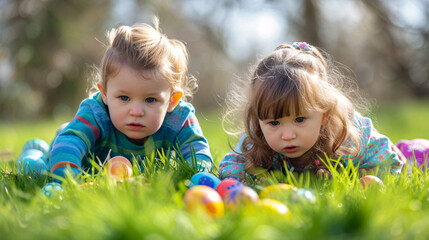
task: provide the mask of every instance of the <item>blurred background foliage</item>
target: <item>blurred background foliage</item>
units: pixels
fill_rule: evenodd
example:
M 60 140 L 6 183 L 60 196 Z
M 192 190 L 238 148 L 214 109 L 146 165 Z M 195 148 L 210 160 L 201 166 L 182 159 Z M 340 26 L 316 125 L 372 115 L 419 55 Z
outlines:
M 131 25 L 137 22 L 151 23 L 152 16 L 159 16 L 162 30 L 171 38 L 176 38 L 186 43 L 190 53 L 190 73 L 199 79 L 199 90 L 192 101 L 198 111 L 206 112 L 221 107 L 229 84 L 236 78 L 247 78 L 249 66 L 284 42 L 304 41 L 324 49 L 333 56 L 335 60 L 347 66 L 353 71 L 364 96 L 382 103 L 429 97 L 429 0 L 299 0 L 129 0 L 0 0 L 0 120 L 5 121 L 58 117 L 74 114 L 81 100 L 87 96 L 90 74 L 90 66 L 98 64 L 103 53 L 104 34 L 110 28 L 124 24 Z

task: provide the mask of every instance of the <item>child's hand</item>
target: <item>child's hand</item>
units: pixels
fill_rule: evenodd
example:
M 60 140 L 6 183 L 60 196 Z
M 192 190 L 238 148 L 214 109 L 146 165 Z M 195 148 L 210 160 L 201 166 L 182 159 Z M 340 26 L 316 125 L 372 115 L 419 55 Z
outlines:
M 318 179 L 329 179 L 333 176 L 332 175 L 328 170 L 320 168 L 320 170 L 319 168 L 316 172 L 316 175 Z

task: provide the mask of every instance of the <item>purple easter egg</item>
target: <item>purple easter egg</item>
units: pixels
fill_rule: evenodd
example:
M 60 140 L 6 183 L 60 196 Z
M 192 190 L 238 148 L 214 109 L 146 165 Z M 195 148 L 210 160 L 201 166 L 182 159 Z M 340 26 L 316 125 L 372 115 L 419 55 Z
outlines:
M 414 160 L 415 160 L 418 167 L 422 167 L 422 166 L 426 160 L 427 161 L 427 165 L 429 168 L 429 140 L 423 139 L 416 139 L 412 140 L 402 140 L 397 143 L 397 146 L 408 160 L 410 164 L 412 164 Z

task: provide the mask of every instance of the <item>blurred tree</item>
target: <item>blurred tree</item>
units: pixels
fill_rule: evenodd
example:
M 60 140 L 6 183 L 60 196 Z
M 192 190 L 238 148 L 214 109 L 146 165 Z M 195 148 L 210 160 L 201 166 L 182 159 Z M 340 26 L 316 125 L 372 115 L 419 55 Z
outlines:
M 227 84 L 231 79 L 232 75 L 238 71 L 237 65 L 226 52 L 226 41 L 224 33 L 216 28 L 211 24 L 209 19 L 211 19 L 210 12 L 214 14 L 220 10 L 220 1 L 213 4 L 206 4 L 209 8 L 208 15 L 205 16 L 205 20 L 201 19 L 198 20 L 191 16 L 186 14 L 183 4 L 184 1 L 177 0 L 177 1 L 156 0 L 152 1 L 138 1 L 142 9 L 148 8 L 157 9 L 152 13 L 160 17 L 160 23 L 164 33 L 185 43 L 190 55 L 189 69 L 189 73 L 195 76 L 199 82 L 199 88 L 193 99 L 193 103 L 198 110 L 203 109 L 207 111 L 214 108 L 218 108 L 223 98 Z
M 139 22 L 150 22 L 153 15 L 159 16 L 161 27 L 168 36 L 185 42 L 190 52 L 190 63 L 189 72 L 199 79 L 199 90 L 194 98 L 193 104 L 202 111 L 220 105 L 230 82 L 237 78 L 247 78 L 248 67 L 256 62 L 254 58 L 259 58 L 271 51 L 279 44 L 284 42 L 305 41 L 324 49 L 355 72 L 362 90 L 372 97 L 379 99 L 398 99 L 402 97 L 424 97 L 429 95 L 429 4 L 428 0 L 392 1 L 380 0 L 323 1 L 319 0 L 221 0 L 211 1 L 189 0 L 66 0 L 62 1 L 48 0 L 2 0 L 0 6 L 0 117 L 4 119 L 27 118 L 60 114 L 64 112 L 74 113 L 78 104 L 86 95 L 88 72 L 88 64 L 98 64 L 103 50 L 96 38 L 104 42 L 104 32 L 114 26 Z M 403 17 L 408 14 L 401 6 L 417 6 L 413 10 L 423 16 L 418 24 L 411 24 Z
M 395 2 L 390 2 L 378 0 L 363 0 L 364 5 L 375 15 L 374 24 L 380 31 L 372 38 L 382 42 L 383 44 L 376 47 L 373 44 L 373 50 L 377 52 L 374 54 L 376 66 L 392 73 L 392 81 L 399 86 L 402 92 L 406 89 L 411 92 L 414 97 L 429 97 L 429 72 L 427 66 L 429 66 L 429 26 L 429 2 L 424 0 L 418 3 L 423 7 L 422 11 L 426 13 L 426 22 L 419 27 L 418 25 L 411 26 L 401 21 L 399 16 L 392 11 L 390 4 L 395 4 Z M 423 46 L 418 46 L 421 44 L 417 41 L 414 41 L 416 36 L 410 39 L 410 35 L 417 35 L 424 40 Z
M 0 11 L 1 16 L 0 37 L 3 45 L 0 50 L 3 56 L 8 56 L 8 62 L 13 68 L 13 74 L 10 79 L 3 79 L 0 115 L 2 119 L 25 118 L 48 115 L 65 112 L 70 104 L 75 106 L 86 94 L 87 83 L 85 63 L 94 63 L 98 62 L 99 51 L 93 51 L 100 49 L 99 44 L 95 39 L 94 32 L 99 32 L 108 14 L 110 1 L 59 1 L 17 0 L 5 1 Z

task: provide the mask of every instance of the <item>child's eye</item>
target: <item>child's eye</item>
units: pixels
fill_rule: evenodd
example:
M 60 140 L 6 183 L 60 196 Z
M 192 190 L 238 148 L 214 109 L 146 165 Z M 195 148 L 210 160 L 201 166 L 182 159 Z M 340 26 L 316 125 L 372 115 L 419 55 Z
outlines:
M 294 120 L 298 123 L 300 123 L 304 122 L 305 118 L 306 117 L 298 117 Z
M 148 103 L 152 103 L 156 101 L 156 99 L 152 97 L 148 98 L 147 97 L 145 101 Z
M 129 97 L 125 96 L 119 96 L 120 100 L 124 101 L 128 101 L 129 99 Z
M 271 121 L 267 124 L 274 126 L 276 126 L 280 124 L 279 121 Z

